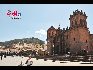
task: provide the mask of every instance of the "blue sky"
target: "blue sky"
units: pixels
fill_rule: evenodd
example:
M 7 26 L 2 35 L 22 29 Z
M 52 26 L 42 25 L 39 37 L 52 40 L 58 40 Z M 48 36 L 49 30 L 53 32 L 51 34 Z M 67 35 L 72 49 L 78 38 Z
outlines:
M 7 41 L 15 39 L 20 39 L 25 38 L 36 37 L 40 39 L 45 41 L 47 37 L 46 34 L 47 29 L 52 25 L 56 28 L 58 28 L 59 25 L 59 23 L 61 28 L 65 28 L 70 25 L 70 21 L 69 20 L 70 14 L 73 14 L 73 10 L 74 12 L 77 8 L 79 10 L 83 10 L 83 12 L 85 12 L 88 17 L 87 20 L 87 24 L 89 25 L 87 25 L 90 31 L 90 33 L 93 33 L 93 5 L 91 4 L 0 4 L 0 42 Z M 16 10 L 21 13 L 21 19 L 17 20 L 16 18 L 16 20 L 12 19 L 5 14 L 9 11 L 7 10 L 12 10 L 10 11 Z

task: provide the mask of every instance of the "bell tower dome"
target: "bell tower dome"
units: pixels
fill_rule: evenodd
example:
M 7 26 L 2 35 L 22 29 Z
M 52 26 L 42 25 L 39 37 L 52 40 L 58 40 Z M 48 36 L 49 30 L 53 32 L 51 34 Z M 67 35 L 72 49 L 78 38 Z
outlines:
M 83 13 L 82 10 L 80 11 L 77 10 L 79 9 L 75 10 L 75 13 L 73 10 L 73 15 L 70 15 L 70 19 L 69 17 L 70 22 L 70 26 L 71 28 L 80 27 L 86 27 L 87 29 L 87 22 L 86 21 L 87 17 L 84 11 Z

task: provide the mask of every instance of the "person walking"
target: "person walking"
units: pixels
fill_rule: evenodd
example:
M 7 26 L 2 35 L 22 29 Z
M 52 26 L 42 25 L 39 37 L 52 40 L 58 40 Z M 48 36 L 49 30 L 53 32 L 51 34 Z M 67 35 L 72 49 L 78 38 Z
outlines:
M 2 57 L 1 55 L 1 59 L 2 61 Z
M 6 58 L 6 51 L 4 54 L 4 58 Z
M 2 61 L 3 54 L 1 51 L 1 59 Z
M 18 66 L 23 66 L 24 65 L 23 60 L 24 62 L 23 58 L 23 56 L 21 62 Z
M 26 62 L 27 66 L 31 66 L 33 63 L 32 59 L 31 61 L 31 56 L 29 56 L 29 60 L 28 58 Z
M 22 61 L 21 60 L 21 64 L 17 66 L 23 66 L 24 65 Z

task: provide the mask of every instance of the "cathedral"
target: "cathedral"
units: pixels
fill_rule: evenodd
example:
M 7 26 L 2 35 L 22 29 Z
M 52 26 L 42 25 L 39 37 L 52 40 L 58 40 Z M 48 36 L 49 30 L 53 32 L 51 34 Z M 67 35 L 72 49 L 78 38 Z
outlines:
M 71 14 L 69 19 L 70 21 L 70 27 L 65 28 L 61 29 L 60 28 L 60 24 L 59 26 L 56 30 L 52 25 L 47 31 L 47 47 L 49 48 L 47 48 L 50 55 L 61 55 L 69 53 L 73 54 L 77 54 L 85 52 L 88 53 L 93 53 L 93 34 L 90 34 L 90 32 L 87 26 L 87 22 L 86 20 L 88 16 L 86 16 L 85 12 L 81 11 L 83 10 L 79 11 L 78 9 L 74 11 L 73 12 L 72 16 Z

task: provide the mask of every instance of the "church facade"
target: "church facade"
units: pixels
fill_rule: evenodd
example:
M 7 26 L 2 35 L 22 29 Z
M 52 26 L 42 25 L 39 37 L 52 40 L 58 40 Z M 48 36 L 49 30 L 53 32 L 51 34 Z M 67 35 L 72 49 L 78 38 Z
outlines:
M 71 17 L 69 18 L 70 22 L 70 27 L 65 28 L 61 29 L 60 28 L 60 24 L 59 26 L 56 30 L 52 25 L 47 31 L 47 48 L 50 55 L 55 55 L 53 54 L 62 55 L 68 53 L 76 54 L 81 52 L 85 52 L 84 51 L 88 53 L 92 53 L 93 49 L 93 34 L 90 34 L 90 32 L 87 26 L 87 20 L 86 22 L 87 17 L 85 13 L 85 11 L 84 13 L 81 9 L 81 11 L 76 10 L 72 13 L 74 14 L 69 16 Z

